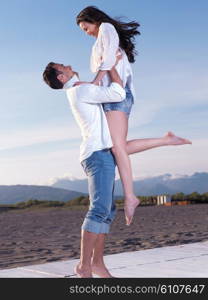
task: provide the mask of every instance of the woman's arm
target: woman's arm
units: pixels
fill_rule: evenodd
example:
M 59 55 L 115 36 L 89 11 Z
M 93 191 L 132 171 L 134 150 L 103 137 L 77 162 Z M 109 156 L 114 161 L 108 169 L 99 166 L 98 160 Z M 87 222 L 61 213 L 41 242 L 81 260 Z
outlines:
M 110 71 L 114 65 L 115 66 L 118 62 L 118 58 L 117 54 L 119 47 L 119 38 L 116 30 L 112 24 L 108 23 L 103 23 L 99 26 L 101 26 L 100 31 L 100 41 L 102 44 L 103 51 L 102 56 L 102 62 L 99 68 L 99 70 L 95 77 L 90 83 L 97 85 L 99 85 L 99 83 L 108 71 Z M 87 82 L 78 82 L 74 85 L 79 85 Z M 120 54 L 120 58 L 122 57 Z
M 118 55 L 116 58 L 116 62 L 112 69 L 109 71 L 100 71 L 100 73 L 103 72 L 108 72 L 110 76 L 110 78 L 112 82 L 116 82 L 122 86 L 123 88 L 123 82 L 118 74 L 118 73 L 115 68 L 119 61 L 120 60 L 122 59 L 122 55 Z M 95 83 L 91 82 L 81 81 L 75 82 L 73 86 L 75 86 L 83 84 L 92 83 L 96 85 L 99 85 L 99 81 L 98 79 L 99 71 L 97 75 L 95 78 L 96 80 L 97 78 L 97 82 Z
M 113 65 L 112 69 L 108 71 L 104 70 L 103 71 L 101 70 L 98 72 L 95 78 L 91 83 L 96 84 L 94 85 L 99 85 L 99 81 L 101 81 L 104 75 L 108 72 L 110 74 L 110 78 L 113 83 L 115 81 L 113 80 L 112 79 L 111 72 L 113 69 L 113 73 L 114 75 L 116 71 L 118 77 L 116 78 L 119 78 L 119 83 L 122 87 L 123 85 L 123 83 L 118 74 L 115 68 L 115 67 L 118 63 L 121 58 L 122 60 L 122 56 L 121 54 L 117 56 L 116 57 L 116 62 L 114 66 Z
M 116 62 L 116 54 L 118 50 L 119 46 L 119 38 L 116 30 L 112 24 L 106 23 L 102 23 L 100 29 L 100 35 L 103 50 L 102 57 L 102 62 L 99 68 L 99 70 L 96 76 L 92 82 L 94 84 L 99 85 L 99 83 L 108 71 L 110 71 L 115 64 Z
M 107 70 L 99 70 L 96 76 L 92 82 L 90 83 L 97 85 L 99 85 L 99 83 L 107 72 Z
M 109 72 L 110 78 L 112 82 L 116 82 L 117 83 L 122 87 L 123 87 L 123 82 L 120 77 L 115 67 L 113 67 Z

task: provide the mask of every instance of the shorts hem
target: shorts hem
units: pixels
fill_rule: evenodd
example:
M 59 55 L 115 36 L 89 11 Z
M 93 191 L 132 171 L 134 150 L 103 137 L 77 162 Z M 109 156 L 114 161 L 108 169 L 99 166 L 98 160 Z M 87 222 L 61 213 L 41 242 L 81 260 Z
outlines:
M 126 116 L 129 117 L 130 113 L 127 113 L 126 111 L 119 109 L 104 109 L 104 112 L 115 111 L 120 111 L 124 113 L 125 113 Z

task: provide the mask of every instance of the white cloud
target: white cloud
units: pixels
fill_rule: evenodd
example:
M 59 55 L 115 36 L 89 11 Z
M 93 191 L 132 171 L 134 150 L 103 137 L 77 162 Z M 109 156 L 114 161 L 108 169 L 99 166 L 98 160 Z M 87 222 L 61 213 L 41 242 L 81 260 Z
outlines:
M 133 174 L 134 178 L 141 178 L 150 177 L 167 173 L 174 174 L 186 174 L 190 175 L 197 171 L 202 172 L 208 172 L 208 160 L 207 155 L 208 143 L 208 139 L 192 139 L 192 145 L 170 146 L 157 148 L 138 153 L 130 156 L 132 165 Z
M 52 185 L 58 181 L 62 180 L 66 180 L 75 181 L 79 179 L 80 178 L 78 178 L 74 176 L 70 173 L 64 173 L 63 176 L 59 176 L 51 178 L 48 180 L 46 185 L 50 185 L 48 186 Z
M 208 80 L 207 75 L 199 72 L 192 73 L 183 70 L 179 70 L 176 72 L 168 72 L 160 74 L 160 73 L 156 76 L 152 74 L 139 79 L 135 78 L 135 84 L 137 95 L 132 109 L 130 121 L 130 129 L 140 126 L 148 124 L 157 117 L 161 118 L 160 114 L 161 110 L 167 109 L 167 114 L 169 109 L 178 109 L 186 107 L 190 110 L 193 106 L 193 111 L 197 106 L 208 104 Z M 195 117 L 197 120 L 197 115 Z
M 50 152 L 42 154 L 19 157 L 0 159 L 1 170 L 0 177 L 0 184 L 26 184 L 49 185 L 58 179 L 67 178 L 74 179 L 87 178 L 79 162 L 79 148 L 69 148 L 71 149 Z M 173 174 L 193 174 L 194 172 L 201 171 L 208 172 L 208 161 L 207 157 L 208 139 L 194 139 L 192 145 L 162 147 L 153 149 L 132 155 L 130 157 L 132 163 L 133 175 L 134 178 L 142 178 L 151 177 L 168 173 Z
M 138 127 L 149 124 L 158 115 L 160 111 L 163 107 L 162 103 L 158 101 L 146 101 L 143 99 L 141 99 L 133 105 L 131 113 L 129 120 L 129 129 L 130 131 L 137 127 Z
M 28 184 L 47 185 L 51 182 L 51 178 L 61 178 L 67 174 L 73 174 L 72 176 L 75 178 L 82 178 L 86 176 L 79 162 L 79 148 L 75 148 L 70 148 L 66 150 L 53 151 L 45 153 L 39 154 L 16 156 L 9 158 L 0 158 L 0 163 L 1 167 L 0 172 L 0 184 Z
M 175 173 L 177 174 L 169 174 L 169 176 L 163 178 L 164 182 L 165 180 L 174 179 L 186 178 L 189 176 L 185 174 L 181 174 Z
M 1 184 L 49 184 L 58 178 L 83 178 L 85 175 L 78 161 L 79 151 L 79 145 L 81 141 L 80 129 L 75 122 L 75 120 L 70 118 L 68 123 L 61 125 L 54 126 L 56 119 L 51 126 L 47 122 L 44 127 L 44 119 L 40 127 L 35 124 L 31 124 L 23 130 L 18 129 L 2 131 L 0 135 L 0 150 L 4 150 L 36 145 L 43 143 L 54 142 L 59 142 L 67 140 L 75 142 L 77 148 L 72 148 L 60 151 L 46 152 L 38 154 L 27 154 L 4 158 L 0 159 L 1 168 L 0 181 Z M 138 132 L 138 127 L 149 124 L 153 119 L 161 117 L 161 110 L 168 110 L 187 106 L 189 109 L 198 105 L 207 103 L 208 94 L 207 83 L 207 78 L 203 73 L 197 72 L 193 74 L 180 70 L 176 73 L 166 73 L 144 77 L 140 81 L 135 78 L 135 87 L 140 86 L 141 92 L 138 88 L 137 94 L 138 96 L 132 109 L 129 126 L 129 135 L 138 134 L 144 134 L 144 132 Z M 187 145 L 183 146 L 164 147 L 147 151 L 131 156 L 134 178 L 142 178 L 169 173 L 173 176 L 178 176 L 181 174 L 191 174 L 197 171 L 208 171 L 208 161 L 207 159 L 208 139 L 195 139 L 192 146 Z M 10 96 L 14 97 L 17 107 L 21 98 L 15 99 L 16 91 L 20 96 L 26 92 L 20 82 L 26 82 L 24 73 L 16 82 L 15 75 L 12 81 L 18 83 L 12 89 Z M 36 73 L 36 82 L 32 82 L 32 74 L 26 81 L 29 84 L 29 89 L 33 90 L 39 86 L 39 80 Z M 51 99 L 52 91 L 47 92 L 46 87 L 41 91 L 45 97 L 48 93 L 48 104 Z M 202 114 L 197 114 L 194 120 L 197 123 L 197 115 L 199 120 L 206 117 Z M 145 133 L 150 131 L 155 128 L 149 126 Z M 4 101 L 5 105 L 9 101 L 5 97 Z M 24 98 L 23 107 L 27 100 L 28 99 Z M 40 95 L 40 91 L 34 92 Z M 43 101 L 37 97 L 37 101 Z M 15 103 L 10 102 L 11 107 Z M 7 88 L 3 91 L 7 93 Z
M 186 81 L 179 82 L 180 74 L 178 74 L 178 87 L 173 85 L 170 87 L 169 85 L 161 84 L 160 88 L 154 89 L 154 86 L 150 89 L 145 88 L 145 83 L 144 85 L 142 94 L 142 98 L 137 98 L 132 108 L 131 115 L 129 119 L 129 125 L 128 140 L 138 138 L 152 137 L 150 135 L 163 135 L 168 130 L 172 130 L 175 132 L 182 132 L 183 136 L 200 138 L 206 135 L 206 131 L 208 130 L 208 126 L 205 126 L 206 122 L 206 110 L 196 110 L 199 105 L 206 105 L 208 97 L 208 89 L 205 87 L 206 77 L 202 76 L 197 79 L 197 84 L 191 81 L 191 85 L 189 86 Z M 173 116 L 180 118 L 180 123 L 174 121 Z M 180 115 L 180 110 L 185 111 L 187 106 L 187 112 L 185 116 L 181 113 Z M 169 122 L 167 117 L 171 112 L 171 119 Z M 152 175 L 149 171 L 147 176 Z M 184 74 L 180 77 L 184 78 Z M 151 87 L 151 79 L 149 83 Z M 193 126 L 195 122 L 197 126 Z M 177 77 L 176 74 L 172 77 Z M 164 126 L 167 129 L 164 131 Z M 159 79 L 163 82 L 162 78 Z M 145 91 L 147 95 L 144 95 Z
M 36 127 L 20 130 L 9 131 L 0 135 L 0 150 L 12 149 L 15 148 L 29 146 L 42 143 L 55 142 L 66 140 L 76 140 L 79 142 L 81 138 L 80 130 L 75 122 L 71 125 L 66 125 L 43 127 Z

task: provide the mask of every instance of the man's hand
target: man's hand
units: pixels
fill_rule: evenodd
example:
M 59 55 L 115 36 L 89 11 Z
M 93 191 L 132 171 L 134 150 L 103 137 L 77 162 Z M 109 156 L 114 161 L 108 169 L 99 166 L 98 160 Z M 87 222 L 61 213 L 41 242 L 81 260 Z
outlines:
M 90 82 L 80 81 L 78 81 L 74 83 L 73 86 L 73 87 L 76 86 L 83 84 L 90 84 Z
M 91 84 L 93 84 L 99 86 L 99 82 L 95 80 L 96 81 L 92 81 Z

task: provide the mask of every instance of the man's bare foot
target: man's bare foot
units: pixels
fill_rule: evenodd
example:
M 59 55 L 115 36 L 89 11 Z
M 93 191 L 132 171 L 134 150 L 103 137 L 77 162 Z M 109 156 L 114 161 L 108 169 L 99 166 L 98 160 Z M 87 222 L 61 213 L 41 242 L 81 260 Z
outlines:
M 97 275 L 102 278 L 114 278 L 116 277 L 112 276 L 104 264 L 96 264 L 92 263 L 91 265 L 92 269 L 92 273 L 96 274 Z
M 127 198 L 127 196 L 125 199 L 124 210 L 126 222 L 126 225 L 130 225 L 132 221 L 136 207 L 140 204 L 140 200 L 134 195 L 132 196 Z
M 80 278 L 91 278 L 92 276 L 92 272 L 91 268 L 81 267 L 80 263 L 74 267 L 74 273 Z
M 177 136 L 173 133 L 170 131 L 166 133 L 164 137 L 165 141 L 166 141 L 167 145 L 179 145 L 188 144 L 192 144 L 192 142 L 190 140 L 182 138 Z

